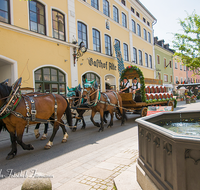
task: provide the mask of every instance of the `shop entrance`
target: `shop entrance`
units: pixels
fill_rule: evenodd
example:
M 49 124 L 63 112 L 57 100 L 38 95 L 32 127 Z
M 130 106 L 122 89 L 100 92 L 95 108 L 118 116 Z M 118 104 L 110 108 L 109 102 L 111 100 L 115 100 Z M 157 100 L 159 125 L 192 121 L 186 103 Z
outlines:
M 105 89 L 108 90 L 116 90 L 116 80 L 114 76 L 112 75 L 106 75 L 105 78 Z

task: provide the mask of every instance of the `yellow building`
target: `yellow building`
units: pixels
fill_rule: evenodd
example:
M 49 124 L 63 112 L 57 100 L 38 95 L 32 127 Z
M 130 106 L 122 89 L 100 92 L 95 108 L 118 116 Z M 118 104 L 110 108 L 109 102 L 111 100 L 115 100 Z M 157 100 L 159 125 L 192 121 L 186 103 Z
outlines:
M 118 63 L 115 52 L 114 45 L 117 41 L 120 45 L 121 53 L 124 60 L 124 66 L 133 65 L 139 66 L 146 78 L 154 78 L 155 68 L 153 54 L 153 25 L 156 20 L 154 17 L 139 0 L 61 0 L 57 1 L 53 0 L 33 0 L 29 1 L 19 0 L 0 0 L 0 82 L 9 77 L 11 85 L 17 78 L 22 77 L 22 87 L 32 87 L 36 91 L 50 92 L 66 94 L 66 86 L 73 87 L 83 83 L 86 78 L 89 80 L 96 79 L 100 85 L 101 90 L 105 92 L 106 84 L 117 90 L 119 85 L 119 78 Z M 78 48 L 83 41 L 88 50 L 79 57 L 80 52 Z

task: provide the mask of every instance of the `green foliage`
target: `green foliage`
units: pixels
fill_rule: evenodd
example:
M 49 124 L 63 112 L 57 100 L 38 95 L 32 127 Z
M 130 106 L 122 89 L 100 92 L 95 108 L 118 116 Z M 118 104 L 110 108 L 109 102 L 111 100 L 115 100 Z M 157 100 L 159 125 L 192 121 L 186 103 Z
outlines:
M 124 79 L 123 78 L 127 76 L 124 76 L 125 74 L 126 71 L 129 70 L 129 72 L 133 72 L 134 69 L 138 74 L 140 79 L 140 83 L 141 87 L 140 88 L 142 101 L 145 102 L 146 102 L 145 89 L 144 77 L 142 71 L 136 66 L 129 65 L 131 66 L 127 66 L 126 69 L 123 70 L 121 76 L 120 81 Z
M 200 66 L 200 16 L 194 12 L 190 15 L 186 15 L 188 16 L 183 20 L 180 19 L 180 24 L 183 30 L 183 32 L 182 34 L 176 33 L 174 36 L 175 40 L 173 41 L 173 45 L 176 51 L 175 55 L 176 55 L 184 62 L 182 63 L 191 69 L 189 70 L 192 70 L 194 74 L 195 75 L 200 74 L 199 68 Z

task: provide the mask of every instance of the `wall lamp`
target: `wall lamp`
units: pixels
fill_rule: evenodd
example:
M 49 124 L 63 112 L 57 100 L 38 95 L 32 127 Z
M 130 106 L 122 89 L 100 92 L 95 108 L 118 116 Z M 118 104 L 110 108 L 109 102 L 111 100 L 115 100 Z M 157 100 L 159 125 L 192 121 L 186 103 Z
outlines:
M 77 47 L 75 47 L 73 48 L 74 54 L 73 52 L 74 62 L 74 67 L 77 59 L 78 62 L 78 57 L 79 59 L 82 55 L 83 57 L 83 54 L 87 51 L 87 47 L 86 49 L 84 42 L 81 42 L 79 45 L 78 50 Z

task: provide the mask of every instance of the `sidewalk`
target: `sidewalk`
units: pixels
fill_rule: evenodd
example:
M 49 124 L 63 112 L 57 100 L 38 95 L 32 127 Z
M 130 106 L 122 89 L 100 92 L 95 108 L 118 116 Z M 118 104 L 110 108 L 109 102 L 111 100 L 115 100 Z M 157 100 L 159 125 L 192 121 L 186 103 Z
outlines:
M 141 188 L 137 182 L 136 177 L 136 162 L 138 155 L 138 144 L 137 127 L 134 127 L 134 138 L 129 138 L 119 142 L 113 145 L 109 145 L 104 148 L 97 150 L 92 153 L 88 154 L 70 162 L 56 168 L 48 172 L 47 175 L 51 175 L 55 176 L 51 179 L 53 189 L 58 190 L 97 190 L 101 189 L 110 190 L 115 190 L 115 186 L 117 190 L 141 190 Z M 197 101 L 197 103 L 189 104 L 185 104 L 185 100 L 177 103 L 177 108 L 175 108 L 175 111 L 198 110 L 200 107 L 200 101 Z M 8 140 L 10 136 L 5 134 L 8 132 L 3 132 L 5 135 L 0 134 L 0 141 Z M 89 115 L 85 117 L 86 123 L 91 121 Z M 26 135 L 34 134 L 33 128 Z M 20 190 L 22 186 L 18 186 L 12 190 Z M 95 117 L 99 117 L 98 113 Z

